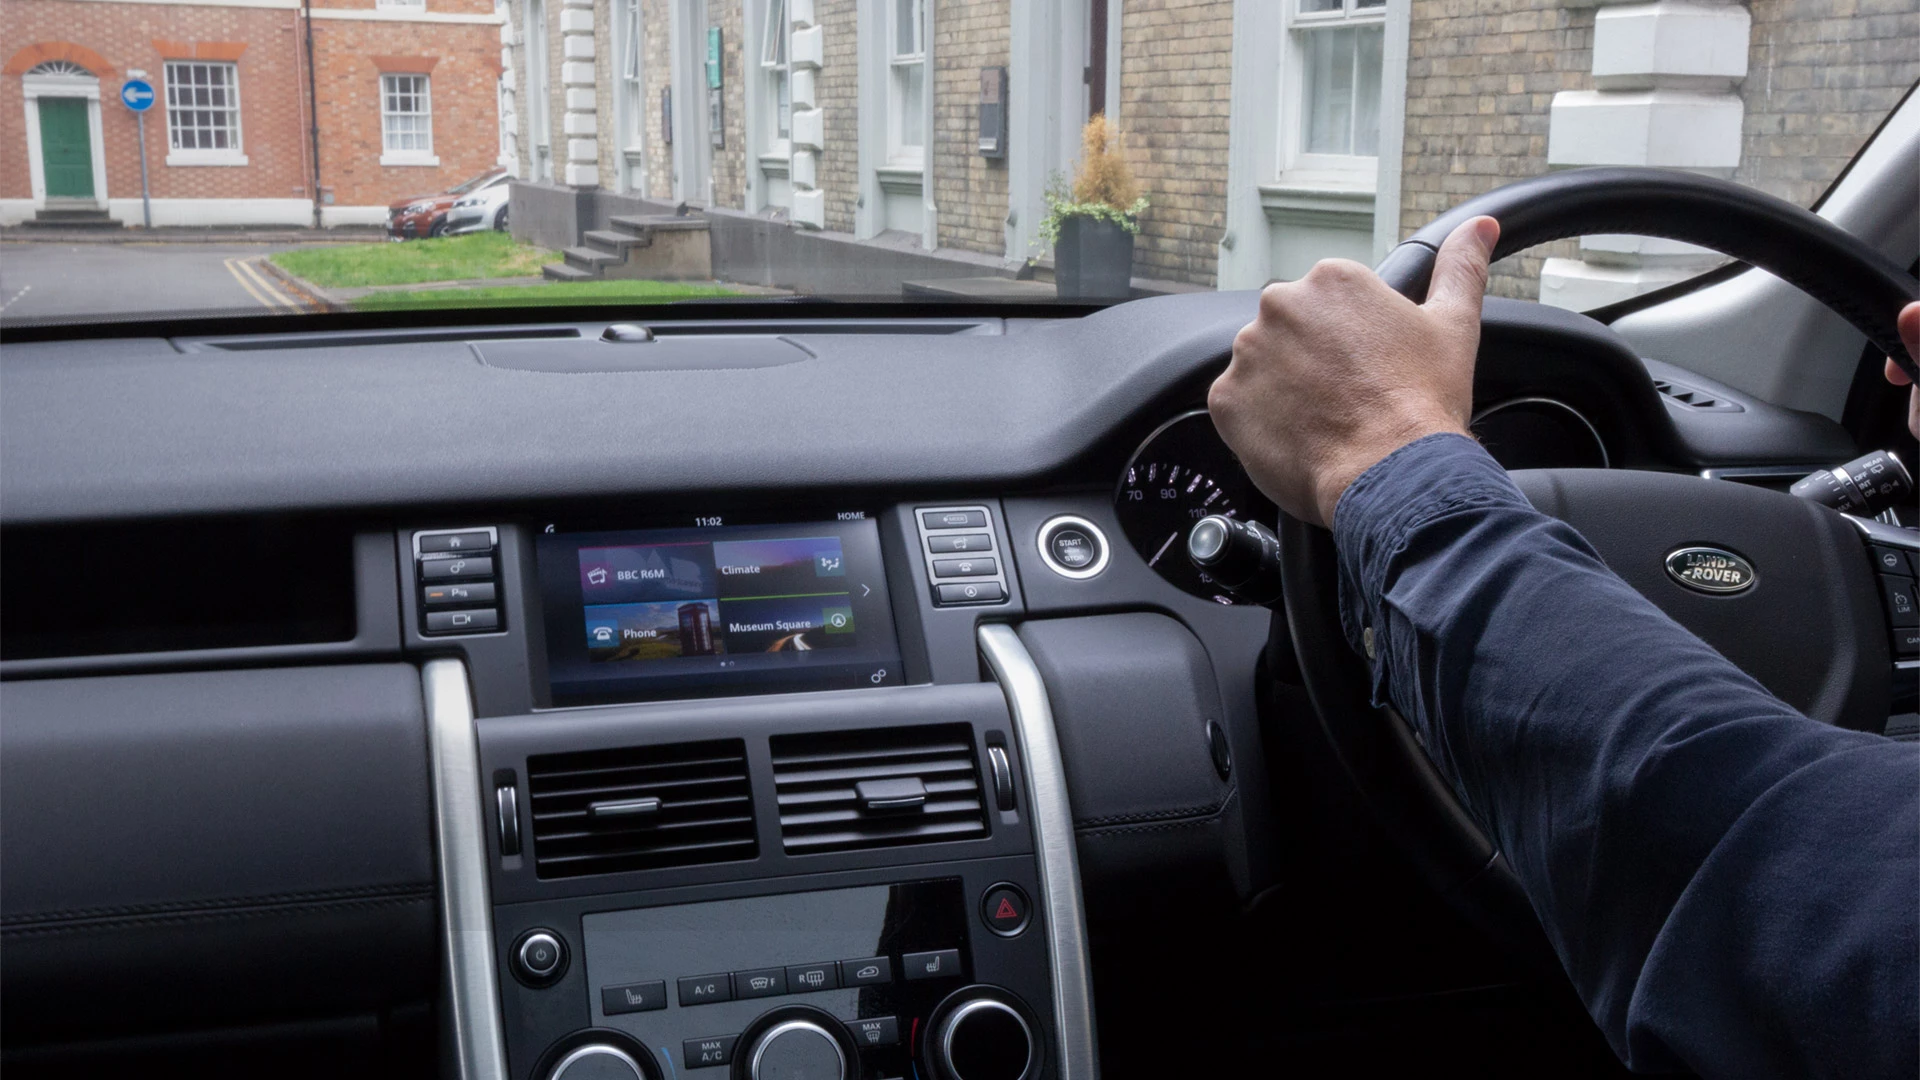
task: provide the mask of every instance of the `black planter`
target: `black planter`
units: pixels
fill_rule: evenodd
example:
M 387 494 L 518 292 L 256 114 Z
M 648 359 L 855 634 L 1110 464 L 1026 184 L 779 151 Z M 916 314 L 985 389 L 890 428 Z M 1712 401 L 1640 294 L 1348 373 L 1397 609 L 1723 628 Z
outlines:
M 1091 300 L 1125 300 L 1129 298 L 1134 235 L 1110 220 L 1076 215 L 1062 220 L 1055 250 L 1055 273 L 1057 294 L 1060 299 Z

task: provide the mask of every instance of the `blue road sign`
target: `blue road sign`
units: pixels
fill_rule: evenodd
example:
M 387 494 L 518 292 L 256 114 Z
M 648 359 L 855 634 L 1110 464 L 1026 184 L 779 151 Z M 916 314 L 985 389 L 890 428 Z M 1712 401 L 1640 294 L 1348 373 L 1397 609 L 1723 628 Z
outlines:
M 156 95 L 151 85 L 144 80 L 128 80 L 123 84 L 120 95 L 124 105 L 132 111 L 138 113 L 146 111 L 151 108 L 154 103 Z

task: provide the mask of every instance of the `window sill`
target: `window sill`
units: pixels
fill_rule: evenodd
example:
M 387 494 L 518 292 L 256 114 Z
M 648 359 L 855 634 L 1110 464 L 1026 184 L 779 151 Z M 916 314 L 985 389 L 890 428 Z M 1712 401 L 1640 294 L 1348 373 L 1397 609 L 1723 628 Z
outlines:
M 919 164 L 889 164 L 876 167 L 876 174 L 880 188 L 887 194 L 904 195 L 920 195 L 924 187 L 924 167 Z
M 1351 227 L 1357 225 L 1356 218 L 1371 219 L 1375 211 L 1376 189 L 1370 181 L 1317 178 L 1311 183 L 1284 178 L 1280 183 L 1260 185 L 1258 189 L 1263 210 L 1270 221 L 1300 223 L 1310 218 Z
M 760 155 L 758 159 L 761 172 L 769 178 L 786 178 L 790 177 L 791 151 L 777 145 L 774 149 Z
M 247 166 L 250 160 L 244 153 L 224 152 L 186 152 L 176 151 L 168 154 L 164 163 L 170 167 L 232 167 Z
M 398 166 L 405 167 L 438 167 L 441 160 L 434 154 L 415 152 L 388 152 L 381 155 L 379 162 L 382 167 Z

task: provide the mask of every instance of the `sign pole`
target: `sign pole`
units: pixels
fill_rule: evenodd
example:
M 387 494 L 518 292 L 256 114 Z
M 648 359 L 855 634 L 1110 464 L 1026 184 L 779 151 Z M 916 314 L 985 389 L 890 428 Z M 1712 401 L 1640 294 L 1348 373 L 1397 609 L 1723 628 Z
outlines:
M 150 192 L 144 117 L 155 101 L 156 96 L 151 85 L 145 81 L 145 71 L 133 70 L 128 73 L 131 77 L 122 85 L 120 97 L 124 105 L 136 115 L 142 186 L 143 225 L 149 231 L 152 227 Z
M 143 227 L 149 231 L 152 227 L 148 174 L 147 147 L 145 133 L 145 111 L 136 112 L 141 170 L 142 187 Z

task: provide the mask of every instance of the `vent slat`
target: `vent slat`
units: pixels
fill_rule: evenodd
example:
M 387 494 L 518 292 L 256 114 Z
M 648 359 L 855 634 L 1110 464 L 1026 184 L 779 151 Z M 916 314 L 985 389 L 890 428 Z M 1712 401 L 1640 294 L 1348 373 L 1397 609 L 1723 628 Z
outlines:
M 783 847 L 790 853 L 819 853 L 893 845 L 952 841 L 985 837 L 989 830 L 972 729 L 964 724 L 778 736 L 771 740 L 777 804 L 780 810 Z M 924 785 L 927 800 L 916 812 L 871 813 L 862 806 L 855 786 L 862 781 L 915 778 Z
M 555 878 L 663 868 L 755 858 L 758 852 L 744 742 L 733 740 L 614 749 L 532 757 L 528 762 L 534 860 L 539 878 Z M 661 808 L 653 820 L 591 816 L 589 806 L 600 801 L 659 798 Z

